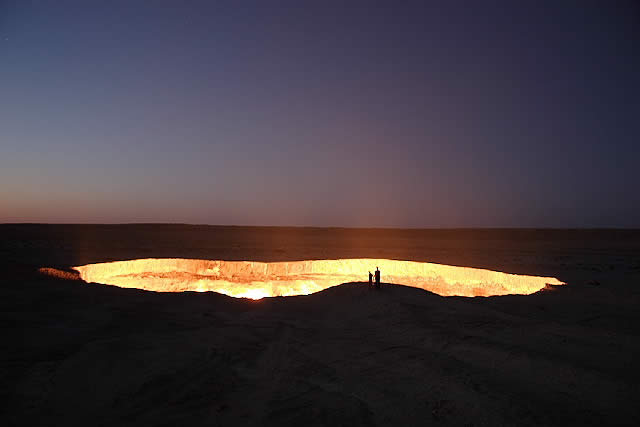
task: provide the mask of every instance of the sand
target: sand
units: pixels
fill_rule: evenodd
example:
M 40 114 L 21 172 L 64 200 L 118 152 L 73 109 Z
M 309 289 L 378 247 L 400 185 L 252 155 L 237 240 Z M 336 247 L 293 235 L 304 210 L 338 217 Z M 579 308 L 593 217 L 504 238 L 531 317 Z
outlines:
M 640 352 L 640 231 L 459 230 L 430 232 L 321 229 L 265 229 L 174 226 L 0 226 L 1 288 L 0 323 L 3 327 L 1 425 L 457 425 L 639 425 L 640 413 L 637 406 L 640 371 L 634 359 Z M 377 293 L 361 283 L 349 283 L 307 296 L 245 300 L 212 293 L 157 293 L 99 285 L 38 274 L 38 267 L 66 268 L 75 265 L 148 257 L 161 257 L 269 261 L 357 257 L 385 258 L 435 262 L 517 273 L 558 277 L 568 285 L 530 295 L 481 298 L 443 297 L 418 289 L 389 284 Z

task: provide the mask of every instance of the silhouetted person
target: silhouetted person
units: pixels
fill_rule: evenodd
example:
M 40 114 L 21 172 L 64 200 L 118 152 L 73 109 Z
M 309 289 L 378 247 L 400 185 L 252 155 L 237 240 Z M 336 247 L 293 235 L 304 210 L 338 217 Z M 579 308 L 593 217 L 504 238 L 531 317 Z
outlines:
M 369 271 L 368 288 L 371 289 L 373 288 L 373 274 Z
M 376 268 L 375 275 L 375 283 L 376 289 L 380 289 L 380 285 L 381 275 L 380 271 L 377 266 Z

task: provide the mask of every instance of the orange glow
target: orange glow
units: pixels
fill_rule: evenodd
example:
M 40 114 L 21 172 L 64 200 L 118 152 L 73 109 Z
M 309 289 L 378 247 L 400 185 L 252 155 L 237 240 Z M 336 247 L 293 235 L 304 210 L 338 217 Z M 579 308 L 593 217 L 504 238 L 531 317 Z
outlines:
M 420 288 L 444 296 L 486 296 L 516 294 L 533 294 L 548 285 L 564 285 L 556 278 L 509 274 L 482 269 L 419 262 L 378 259 L 345 259 L 266 263 L 246 261 L 218 261 L 179 259 L 140 259 L 136 260 L 111 262 L 74 267 L 84 281 L 160 292 L 213 291 L 231 296 L 255 299 L 274 296 L 308 295 L 346 282 L 363 282 L 368 280 L 368 272 L 380 267 L 383 283 L 393 283 Z

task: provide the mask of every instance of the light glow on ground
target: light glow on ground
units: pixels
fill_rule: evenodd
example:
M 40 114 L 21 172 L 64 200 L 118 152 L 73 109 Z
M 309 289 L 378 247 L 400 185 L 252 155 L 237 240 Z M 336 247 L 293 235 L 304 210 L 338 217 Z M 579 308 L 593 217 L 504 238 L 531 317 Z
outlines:
M 247 261 L 216 261 L 185 259 L 139 259 L 86 265 L 75 267 L 84 281 L 129 288 L 135 288 L 158 292 L 213 291 L 235 297 L 257 299 L 274 296 L 308 295 L 346 282 L 367 282 L 369 271 L 374 272 L 378 266 L 382 273 L 382 282 L 417 287 L 444 296 L 488 296 L 514 294 L 532 294 L 550 285 L 564 285 L 557 278 L 510 274 L 482 269 L 418 262 L 381 259 L 355 259 L 321 260 L 270 263 Z

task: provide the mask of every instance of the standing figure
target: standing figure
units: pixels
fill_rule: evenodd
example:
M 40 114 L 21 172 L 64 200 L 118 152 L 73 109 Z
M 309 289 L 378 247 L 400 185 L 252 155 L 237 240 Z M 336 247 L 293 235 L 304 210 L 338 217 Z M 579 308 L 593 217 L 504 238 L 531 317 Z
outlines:
M 369 270 L 368 288 L 370 291 L 373 287 L 373 275 Z
M 381 274 L 379 269 L 376 266 L 375 277 L 375 283 L 376 289 L 380 289 Z

